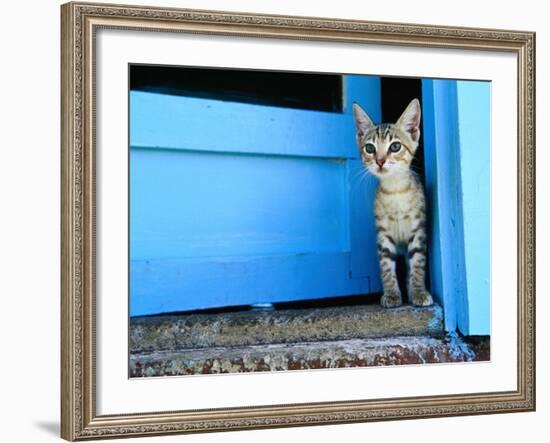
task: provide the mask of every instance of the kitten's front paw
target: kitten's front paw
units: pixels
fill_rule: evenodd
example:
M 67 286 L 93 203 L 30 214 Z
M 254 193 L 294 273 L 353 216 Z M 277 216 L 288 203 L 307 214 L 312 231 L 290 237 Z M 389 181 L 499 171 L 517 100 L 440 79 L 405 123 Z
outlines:
M 425 307 L 430 306 L 433 304 L 433 299 L 430 293 L 426 290 L 421 290 L 414 292 L 412 295 L 412 304 L 416 306 L 421 306 Z
M 381 298 L 380 302 L 381 306 L 387 308 L 391 308 L 401 306 L 402 302 L 402 299 L 400 291 L 396 289 L 397 290 L 386 291 Z

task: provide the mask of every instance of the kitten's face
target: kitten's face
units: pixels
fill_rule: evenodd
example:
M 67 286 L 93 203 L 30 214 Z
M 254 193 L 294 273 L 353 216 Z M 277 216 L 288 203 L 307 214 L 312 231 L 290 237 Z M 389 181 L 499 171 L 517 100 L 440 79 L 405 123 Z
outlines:
M 417 148 L 420 135 L 420 104 L 415 98 L 408 106 L 398 121 L 394 124 L 385 124 L 375 125 L 362 108 L 358 104 L 353 105 L 354 116 L 357 133 L 357 141 L 363 163 L 369 172 L 382 180 L 401 172 L 408 171 Z

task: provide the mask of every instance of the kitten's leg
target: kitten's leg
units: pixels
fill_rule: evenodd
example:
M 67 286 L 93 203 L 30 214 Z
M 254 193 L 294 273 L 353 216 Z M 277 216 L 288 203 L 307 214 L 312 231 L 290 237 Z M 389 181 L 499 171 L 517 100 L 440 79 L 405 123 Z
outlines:
M 397 251 L 395 243 L 392 237 L 386 234 L 384 229 L 380 227 L 377 237 L 379 261 L 384 292 L 380 302 L 382 306 L 388 308 L 400 306 L 402 303 L 402 299 L 396 274 L 396 255 Z
M 431 306 L 433 302 L 432 295 L 426 290 L 425 283 L 426 252 L 427 250 L 425 229 L 420 225 L 413 233 L 408 244 L 408 294 L 409 302 L 417 306 Z

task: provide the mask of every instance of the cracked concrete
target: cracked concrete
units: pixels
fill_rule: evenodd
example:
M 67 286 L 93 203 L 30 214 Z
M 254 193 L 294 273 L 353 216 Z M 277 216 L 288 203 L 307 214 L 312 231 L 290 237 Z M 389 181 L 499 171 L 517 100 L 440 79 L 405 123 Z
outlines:
M 343 340 L 372 337 L 386 337 L 422 335 L 435 337 L 443 335 L 443 320 L 442 309 L 438 306 L 423 308 L 408 306 L 392 309 L 381 308 L 378 304 L 326 308 L 292 309 L 276 311 L 251 311 L 214 314 L 199 314 L 132 318 L 130 324 L 130 349 L 132 353 L 223 346 L 239 346 L 280 343 L 295 343 Z
M 132 318 L 130 322 L 130 377 L 141 377 L 296 370 L 434 363 L 463 362 L 489 359 L 489 341 L 482 338 L 476 343 L 467 341 L 455 335 L 445 336 L 443 326 L 443 312 L 439 306 L 420 308 L 408 305 L 393 309 L 382 308 L 378 305 L 348 306 L 261 311 L 254 311 L 158 316 Z
M 446 339 L 422 336 L 420 337 L 403 337 L 359 339 L 305 343 L 246 346 L 233 348 L 229 347 L 219 347 L 181 350 L 176 352 L 168 351 L 160 351 L 130 355 L 130 377 L 139 377 L 254 372 L 377 366 L 478 361 L 476 354 L 470 346 L 463 341 L 457 347 L 457 337 L 453 337 L 453 344 Z

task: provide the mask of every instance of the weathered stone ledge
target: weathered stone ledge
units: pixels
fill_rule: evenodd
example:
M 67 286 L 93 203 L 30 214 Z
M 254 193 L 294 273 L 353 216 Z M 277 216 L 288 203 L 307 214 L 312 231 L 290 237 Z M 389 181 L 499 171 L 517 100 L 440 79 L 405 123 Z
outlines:
M 457 362 L 489 360 L 489 353 L 477 353 L 473 346 L 456 337 L 437 338 L 421 336 L 419 337 L 403 337 L 359 339 L 291 344 L 277 344 L 235 347 L 216 347 L 205 349 L 187 349 L 176 352 L 168 351 L 159 351 L 130 355 L 130 377 L 169 376 L 203 374 L 234 373 L 306 369 L 335 368 Z
M 254 311 L 208 314 L 195 314 L 131 318 L 130 323 L 130 352 L 135 353 L 159 351 L 175 351 L 184 349 L 205 348 L 220 347 L 228 347 L 283 343 L 300 343 L 400 336 L 422 336 L 441 337 L 443 333 L 443 320 L 442 309 L 438 306 L 424 308 L 414 307 L 409 305 L 391 309 L 382 308 L 378 305 L 359 305 L 324 308 L 295 309 L 266 311 Z

